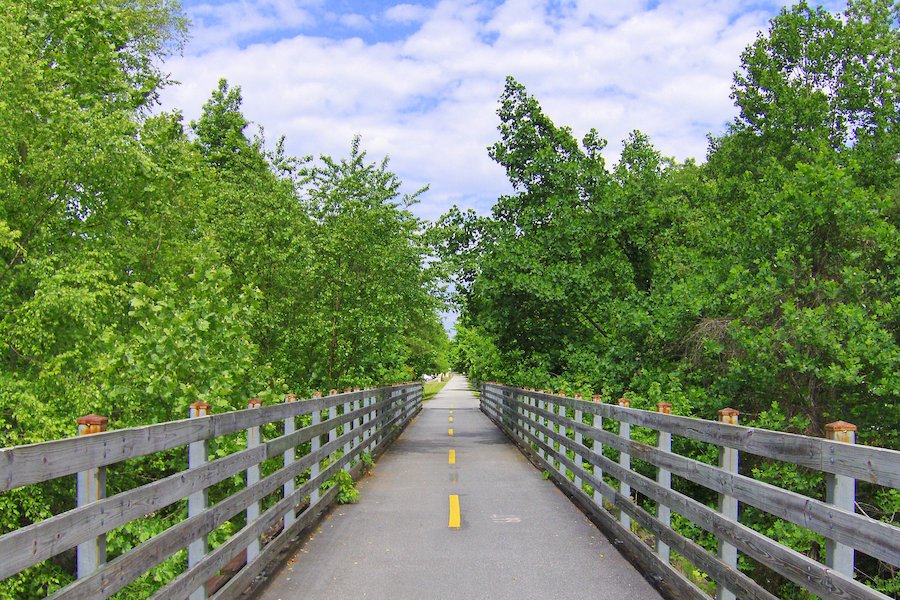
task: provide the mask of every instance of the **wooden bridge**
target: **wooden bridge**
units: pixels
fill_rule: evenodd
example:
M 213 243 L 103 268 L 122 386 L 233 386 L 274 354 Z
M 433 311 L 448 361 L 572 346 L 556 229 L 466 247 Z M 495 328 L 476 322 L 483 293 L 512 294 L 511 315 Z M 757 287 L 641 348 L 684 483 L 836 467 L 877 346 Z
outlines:
M 190 419 L 108 432 L 105 418 L 91 416 L 79 419 L 79 437 L 0 450 L 0 492 L 59 479 L 71 480 L 77 507 L 0 536 L 0 580 L 75 549 L 78 579 L 54 594 L 53 598 L 106 598 L 127 590 L 130 583 L 177 552 L 187 552 L 186 569 L 153 597 L 162 598 L 383 598 L 486 597 L 708 598 L 676 565 L 691 564 L 715 581 L 719 598 L 775 598 L 736 567 L 739 552 L 822 598 L 888 598 L 853 578 L 856 551 L 900 568 L 900 529 L 856 512 L 855 482 L 900 489 L 900 452 L 855 444 L 852 425 L 832 423 L 827 440 L 739 426 L 736 411 L 722 410 L 719 423 L 675 415 L 663 403 L 653 412 L 612 404 L 489 383 L 482 385 L 478 400 L 459 376 L 423 409 L 420 383 L 338 393 L 266 406 L 252 400 L 247 410 L 209 416 L 207 405 L 193 405 Z M 761 482 L 737 471 L 741 452 L 795 465 L 822 474 L 828 494 L 817 499 Z M 749 505 L 826 537 L 824 563 L 802 555 L 740 522 L 739 504 Z M 139 457 L 181 450 L 187 454 L 187 469 L 106 498 L 106 469 Z M 185 519 L 108 561 L 106 533 L 180 501 L 187 504 Z M 332 508 L 341 487 L 332 483 L 341 470 L 358 478 L 370 456 L 380 455 L 399 435 L 399 440 L 363 481 L 360 504 Z M 672 451 L 672 435 L 719 447 L 718 465 Z M 672 522 L 673 513 L 715 536 L 719 548 L 713 553 L 678 533 Z M 719 506 L 714 509 L 678 491 L 672 475 L 718 494 Z M 211 459 L 209 445 L 220 437 L 236 435 L 245 440 L 245 449 Z M 206 490 L 235 476 L 244 482 L 236 492 L 212 504 Z M 244 525 L 213 549 L 208 542 L 209 534 L 237 516 Z M 632 427 L 655 433 L 632 440 Z

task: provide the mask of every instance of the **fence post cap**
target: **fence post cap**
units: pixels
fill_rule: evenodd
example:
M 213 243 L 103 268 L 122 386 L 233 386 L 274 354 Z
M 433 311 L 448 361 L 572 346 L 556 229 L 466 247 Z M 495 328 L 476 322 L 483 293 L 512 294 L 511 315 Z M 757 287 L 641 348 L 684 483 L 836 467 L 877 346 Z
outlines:
M 665 414 L 671 414 L 672 407 L 671 403 L 665 402 L 657 402 L 657 408 L 658 412 Z
M 347 387 L 345 388 L 344 389 L 344 393 L 351 393 L 349 392 L 353 391 L 351 387 Z
M 556 395 L 562 397 L 566 397 L 566 395 L 565 391 L 560 391 L 556 393 Z
M 256 397 L 252 398 L 248 401 L 248 406 L 251 408 L 256 408 L 260 407 L 263 403 L 263 399 Z
M 328 393 L 329 396 L 334 395 L 335 395 L 339 392 L 338 391 L 337 389 L 330 389 Z
M 622 407 L 626 407 L 626 408 L 630 407 L 630 400 L 627 398 L 623 397 L 618 399 L 618 405 Z
M 357 392 L 361 391 L 361 388 L 357 386 L 353 388 L 354 393 L 355 392 Z
M 295 402 L 297 399 L 297 395 L 293 393 L 289 393 L 285 395 L 284 400 L 286 402 Z
M 76 423 L 79 425 L 83 425 L 91 427 L 106 427 L 108 424 L 108 417 L 97 415 L 92 413 L 92 414 L 85 415 L 76 419 Z
M 592 401 L 598 403 L 602 403 L 602 396 L 599 394 L 594 394 L 592 397 Z
M 199 401 L 193 403 L 189 405 L 189 415 L 191 418 L 209 416 L 210 412 L 210 407 L 209 403 L 203 401 Z
M 321 398 L 322 396 L 322 392 L 317 390 L 318 391 L 314 391 L 312 395 L 314 399 L 315 398 Z
M 573 397 L 577 400 L 582 400 L 583 398 L 582 394 L 578 393 Z
M 830 433 L 834 432 L 857 431 L 857 426 L 851 423 L 841 420 L 826 424 L 824 427 L 826 432 Z
M 729 407 L 717 411 L 717 414 L 721 417 L 727 417 L 738 416 L 740 415 L 740 411 Z

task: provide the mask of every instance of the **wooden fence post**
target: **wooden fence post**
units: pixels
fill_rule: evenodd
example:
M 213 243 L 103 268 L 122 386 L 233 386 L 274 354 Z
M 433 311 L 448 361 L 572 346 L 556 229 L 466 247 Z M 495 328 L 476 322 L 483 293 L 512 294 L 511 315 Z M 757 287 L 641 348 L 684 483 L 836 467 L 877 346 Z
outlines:
M 337 406 L 333 404 L 328 410 L 328 420 L 334 420 L 337 416 Z M 337 438 L 337 431 L 336 427 L 332 426 L 328 431 L 328 441 L 329 443 L 333 441 Z M 329 395 L 337 395 L 339 390 L 333 389 L 329 391 Z
M 562 456 L 567 454 L 566 448 L 563 444 L 554 442 L 553 446 L 558 460 L 558 470 L 564 479 L 567 479 L 566 467 L 561 458 Z M 567 428 L 565 424 L 566 409 L 563 403 L 557 403 L 557 414 L 563 417 L 560 423 L 556 425 L 555 429 L 557 433 L 564 437 L 567 437 Z M 566 396 L 564 391 L 558 391 L 557 395 L 564 398 Z
M 739 466 L 739 452 L 736 448 L 720 447 L 719 466 L 727 472 L 737 474 Z M 719 493 L 719 510 L 727 519 L 738 522 L 738 502 L 735 497 Z M 731 568 L 737 570 L 737 550 L 733 545 L 720 541 L 718 554 L 721 560 Z M 725 408 L 717 412 L 720 422 L 737 426 L 740 412 L 731 408 Z M 735 600 L 735 594 L 720 583 L 717 587 L 717 600 Z
M 592 414 L 592 426 L 596 429 L 603 430 L 601 415 Z M 597 464 L 592 464 L 592 473 L 598 480 L 602 480 L 603 474 L 602 468 Z M 603 444 L 598 441 L 594 440 L 592 446 L 593 452 L 601 456 L 603 452 Z M 593 491 L 593 499 L 595 503 L 602 507 L 602 494 L 596 487 Z M 602 396 L 598 394 L 592 396 L 592 401 L 596 403 L 602 403 Z
M 292 434 L 296 431 L 296 416 L 290 416 L 284 419 L 284 436 Z M 284 517 L 284 530 L 287 531 L 292 524 L 296 521 L 295 505 L 291 505 Z M 288 497 L 295 492 L 295 478 L 291 476 L 283 485 L 283 499 Z M 295 461 L 295 449 L 292 447 L 284 451 L 283 458 L 283 464 L 286 468 Z M 293 393 L 285 394 L 284 402 L 288 404 L 295 403 L 298 397 Z
M 357 416 L 352 422 L 352 428 L 354 432 L 356 432 L 352 440 L 351 448 L 355 449 L 357 447 L 361 444 L 362 440 L 359 430 L 363 422 L 363 417 Z M 359 398 L 353 402 L 353 409 L 357 410 L 362 408 L 364 404 L 364 398 Z M 359 387 L 355 387 L 354 391 L 358 392 L 363 390 Z M 354 461 L 354 465 L 360 460 L 358 456 Z
M 542 446 L 540 451 L 541 455 L 544 460 L 550 462 L 552 467 L 552 456 L 549 461 L 548 460 L 548 455 L 544 447 L 549 445 L 549 439 L 548 435 L 544 433 L 539 436 L 543 441 L 544 445 Z M 550 411 L 550 403 L 545 399 L 541 399 L 539 402 L 539 406 L 546 411 Z M 549 428 L 549 420 L 545 417 L 541 417 L 541 423 L 545 428 Z M 544 390 L 544 394 L 552 394 L 552 390 Z
M 619 421 L 619 434 L 625 441 L 630 440 L 630 423 L 623 421 Z M 625 452 L 620 452 L 619 459 L 619 464 L 623 469 L 630 470 L 631 466 L 631 456 Z M 630 532 L 631 530 L 631 517 L 624 511 L 620 510 L 619 519 L 620 524 Z M 622 495 L 629 499 L 631 495 L 631 486 L 623 481 L 619 481 L 619 490 Z M 618 405 L 623 408 L 630 408 L 630 399 L 622 397 L 618 401 Z
M 658 449 L 664 452 L 671 452 L 671 433 L 659 430 L 658 433 Z M 666 526 L 670 526 L 671 516 L 670 508 L 662 503 L 657 503 L 657 519 Z M 658 538 L 656 540 L 656 552 L 659 557 L 664 563 L 669 564 L 670 560 L 670 547 Z M 658 484 L 666 489 L 671 489 L 671 472 L 660 467 L 657 471 L 657 480 Z M 665 402 L 659 402 L 657 405 L 657 412 L 664 414 L 671 414 L 672 404 Z
M 259 426 L 255 426 L 247 429 L 247 448 L 255 448 L 259 446 L 261 442 L 261 430 Z M 246 520 L 247 526 L 260 516 L 260 502 L 256 501 L 249 504 L 246 510 Z M 247 487 L 256 484 L 260 479 L 260 463 L 247 468 Z M 260 539 L 257 537 L 248 544 L 246 558 L 248 564 L 260 553 Z M 259 409 L 263 403 L 260 398 L 252 398 L 248 403 L 248 409 Z
M 573 473 L 575 486 L 580 490 L 582 490 L 582 479 L 577 470 Z M 577 445 L 583 445 L 583 434 L 575 428 L 574 439 Z M 577 408 L 574 412 L 575 420 L 576 424 L 581 424 L 583 417 L 583 411 Z M 574 461 L 578 467 L 583 468 L 583 460 L 581 454 L 576 452 L 574 455 Z M 582 401 L 582 395 L 580 394 L 575 394 L 575 401 Z
M 106 497 L 106 467 L 94 467 L 78 473 L 76 487 L 77 506 L 80 507 Z M 76 573 L 78 578 L 85 577 L 93 572 L 106 562 L 106 534 L 101 534 L 95 538 L 78 545 L 76 552 Z M 93 414 L 89 414 L 76 419 L 79 435 L 90 435 L 106 431 L 108 426 L 108 418 Z
M 534 438 L 538 438 L 537 428 L 538 418 L 536 411 L 538 404 L 537 396 L 530 396 L 528 399 L 528 404 L 531 410 L 529 412 L 529 424 L 531 433 Z M 537 392 L 537 388 L 530 388 L 529 391 L 533 392 Z M 535 442 L 530 442 L 534 448 L 535 446 Z
M 343 447 L 343 455 L 345 456 L 349 454 L 351 450 L 351 438 L 349 438 Z M 347 415 L 351 410 L 351 402 L 348 401 L 343 403 L 342 411 L 342 415 Z M 343 425 L 343 433 L 347 433 L 352 429 L 352 425 L 349 421 Z M 351 466 L 350 461 L 347 461 L 343 469 L 349 473 Z M 346 393 L 352 392 L 352 388 L 347 387 L 344 391 Z
M 856 482 L 854 478 L 844 475 L 826 474 L 826 502 L 849 512 L 855 512 Z M 855 551 L 853 547 L 833 541 L 826 537 L 826 565 L 850 578 L 854 578 L 855 558 Z M 826 436 L 828 440 L 851 444 L 855 444 L 857 427 L 853 424 L 842 421 L 836 421 L 825 425 Z M 833 455 L 829 459 L 834 462 Z
M 321 436 L 317 435 L 312 437 L 310 441 L 310 454 L 315 453 L 321 446 Z M 321 423 L 321 409 L 316 409 L 311 412 L 311 426 L 315 426 Z M 320 469 L 320 461 L 316 460 L 310 467 L 310 481 L 319 475 Z M 316 485 L 310 493 L 310 507 L 318 501 L 320 494 L 318 485 Z M 319 391 L 313 392 L 313 399 L 321 398 L 323 394 Z
M 189 444 L 188 451 L 188 469 L 203 465 L 208 461 L 209 447 L 209 440 L 200 440 Z M 188 544 L 188 568 L 192 567 L 198 563 L 208 551 L 208 535 L 204 535 Z M 206 509 L 208 504 L 208 492 L 206 488 L 192 494 L 188 498 L 188 518 L 193 517 Z M 189 406 L 189 418 L 205 417 L 210 414 L 210 404 L 203 402 L 195 402 Z M 189 595 L 190 600 L 205 600 L 207 596 L 205 585 L 201 585 Z

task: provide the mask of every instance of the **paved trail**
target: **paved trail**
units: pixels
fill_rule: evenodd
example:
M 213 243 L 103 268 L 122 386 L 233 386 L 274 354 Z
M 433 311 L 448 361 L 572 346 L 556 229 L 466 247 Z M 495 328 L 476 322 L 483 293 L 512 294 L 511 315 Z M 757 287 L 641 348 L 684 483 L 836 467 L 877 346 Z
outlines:
M 554 599 L 640 600 L 662 598 L 568 499 L 534 467 L 478 409 L 478 404 L 464 377 L 456 376 L 434 397 L 360 484 L 360 503 L 336 507 L 259 596 L 265 600 L 342 599 Z M 461 522 L 459 529 L 448 528 L 450 495 L 459 497 Z M 456 464 L 449 464 L 449 450 L 455 450 Z

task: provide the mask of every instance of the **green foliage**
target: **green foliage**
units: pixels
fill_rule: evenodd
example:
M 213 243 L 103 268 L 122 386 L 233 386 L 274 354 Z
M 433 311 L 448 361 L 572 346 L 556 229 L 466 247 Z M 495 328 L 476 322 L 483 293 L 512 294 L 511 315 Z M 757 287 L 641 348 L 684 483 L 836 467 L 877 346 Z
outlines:
M 374 460 L 369 452 L 363 452 L 360 456 L 362 462 L 365 468 L 366 469 L 371 469 L 374 465 Z
M 337 496 L 337 502 L 340 504 L 350 504 L 358 502 L 360 493 L 356 488 L 352 476 L 347 472 L 341 469 L 334 477 L 335 482 L 339 489 Z
M 423 384 L 423 401 L 429 400 L 439 393 L 446 384 L 448 380 L 444 380 L 434 379 L 435 380 L 428 381 Z

